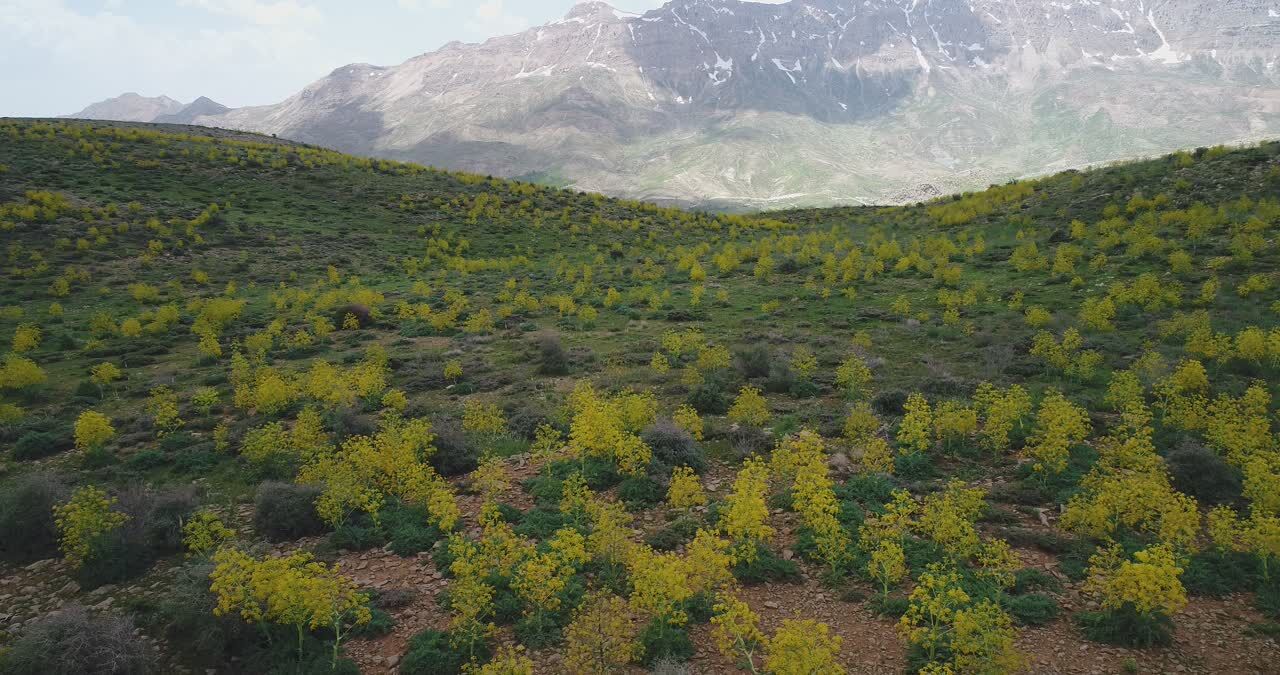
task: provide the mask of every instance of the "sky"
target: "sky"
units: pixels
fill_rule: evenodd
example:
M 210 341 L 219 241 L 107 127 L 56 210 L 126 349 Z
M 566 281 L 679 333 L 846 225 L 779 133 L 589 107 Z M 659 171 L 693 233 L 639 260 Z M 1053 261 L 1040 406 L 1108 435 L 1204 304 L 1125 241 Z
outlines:
M 576 2 L 569 0 L 0 0 L 0 116 L 52 116 L 77 112 L 89 104 L 130 91 L 147 96 L 167 95 L 185 103 L 204 95 L 231 107 L 277 103 L 342 65 L 361 62 L 390 66 L 453 41 L 477 42 L 562 18 Z M 622 10 L 641 12 L 661 6 L 665 0 L 618 0 L 609 3 Z

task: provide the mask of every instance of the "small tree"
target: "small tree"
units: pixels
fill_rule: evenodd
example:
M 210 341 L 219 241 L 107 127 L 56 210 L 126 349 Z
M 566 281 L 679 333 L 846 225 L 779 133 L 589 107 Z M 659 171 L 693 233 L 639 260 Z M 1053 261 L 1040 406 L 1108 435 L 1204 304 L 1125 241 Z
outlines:
M 607 675 L 625 671 L 630 663 L 639 655 L 640 646 L 636 640 L 637 631 L 634 619 L 625 600 L 615 595 L 597 591 L 587 595 L 575 613 L 572 621 L 565 629 L 566 650 L 565 663 L 569 672 Z
M 126 514 L 111 509 L 117 501 L 95 486 L 90 485 L 77 489 L 68 502 L 54 507 L 55 522 L 58 530 L 60 547 L 72 567 L 79 568 L 90 555 L 94 541 L 102 535 L 112 531 L 124 524 L 129 519 Z
M 818 621 L 786 619 L 766 645 L 765 669 L 775 675 L 811 675 L 818 672 L 827 675 L 842 675 L 846 671 L 837 661 L 842 640 L 840 636 L 832 635 L 827 625 Z
M 82 413 L 77 419 L 74 428 L 75 445 L 77 449 L 85 452 L 99 450 L 114 437 L 116 432 L 107 416 L 95 411 L 90 410 Z
M 214 555 L 215 568 L 211 575 L 211 591 L 218 599 L 213 613 L 218 616 L 238 611 L 246 621 L 275 623 L 295 627 L 298 643 L 298 659 L 302 661 L 305 631 L 326 628 L 333 632 L 332 664 L 336 667 L 341 643 L 355 626 L 367 624 L 371 619 L 368 596 L 358 592 L 352 580 L 340 574 L 339 568 L 314 561 L 309 553 L 296 553 L 283 557 L 256 559 L 236 549 L 224 548 Z
M 667 497 L 668 506 L 674 510 L 687 511 L 694 507 L 706 505 L 707 499 L 700 480 L 691 468 L 683 466 L 673 469 Z
M 731 595 L 725 595 L 715 605 L 713 609 L 715 614 L 712 619 L 712 634 L 720 651 L 727 657 L 739 659 L 753 673 L 759 673 L 756 663 L 756 654 L 764 646 L 766 639 L 759 627 L 759 617 L 745 602 Z
M 756 559 L 758 546 L 773 536 L 774 530 L 767 522 L 768 516 L 767 498 L 769 469 L 761 459 L 753 457 L 745 461 L 735 480 L 732 491 L 720 516 L 719 529 L 734 543 L 734 559 L 741 562 L 752 562 Z
M 766 401 L 759 388 L 752 386 L 743 386 L 728 412 L 728 417 L 731 421 L 750 426 L 761 427 L 769 422 L 770 415 Z
M 928 402 L 922 394 L 912 393 L 908 398 L 904 406 L 905 413 L 898 430 L 896 438 L 898 445 L 907 453 L 923 453 L 928 451 L 932 445 L 933 418 L 931 409 Z

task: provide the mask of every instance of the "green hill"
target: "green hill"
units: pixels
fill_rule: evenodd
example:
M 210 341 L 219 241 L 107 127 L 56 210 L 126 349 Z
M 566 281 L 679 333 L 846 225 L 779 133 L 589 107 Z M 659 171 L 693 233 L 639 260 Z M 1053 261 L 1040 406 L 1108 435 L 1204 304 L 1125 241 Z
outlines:
M 0 550 L 7 579 L 38 591 L 0 598 L 12 642 L 2 673 L 48 664 L 55 605 L 108 603 L 71 630 L 109 630 L 105 616 L 129 616 L 159 643 L 158 657 L 123 637 L 110 644 L 147 666 L 306 673 L 329 670 L 333 606 L 349 609 L 337 623 L 367 618 L 334 595 L 283 592 L 316 571 L 261 562 L 268 545 L 340 563 L 376 608 L 370 625 L 342 635 L 350 666 L 381 673 L 394 654 L 404 673 L 446 672 L 468 634 L 476 656 L 521 642 L 539 672 L 581 668 L 589 619 L 630 627 L 638 664 L 695 654 L 698 671 L 719 672 L 746 658 L 774 673 L 830 647 L 813 628 L 782 619 L 819 618 L 845 639 L 836 659 L 851 670 L 892 671 L 944 662 L 961 672 L 1008 672 L 1017 632 L 1038 624 L 1068 651 L 1022 636 L 1015 645 L 1036 671 L 1186 666 L 1218 673 L 1268 662 L 1280 592 L 1265 564 L 1280 556 L 1280 449 L 1275 431 L 1280 345 L 1280 144 L 1211 149 L 999 186 L 916 206 L 825 209 L 734 215 L 692 212 L 332 152 L 250 135 L 145 125 L 0 120 L 0 235 L 6 254 L 1 305 L 0 437 L 8 479 L 0 493 Z M 715 645 L 734 596 L 758 612 L 766 641 L 750 656 L 720 656 Z M 964 589 L 935 631 L 899 637 L 896 614 L 920 628 L 929 589 Z M 674 466 L 698 471 L 709 506 L 665 507 Z M 1245 591 L 1260 609 L 1200 624 L 1212 599 Z M 1172 647 L 1072 656 L 1086 639 Z M 885 514 L 896 489 L 910 492 L 914 511 L 896 522 Z M 226 615 L 215 619 L 208 577 L 216 562 Z M 772 465 L 763 484 L 738 466 L 755 453 Z M 629 617 L 611 616 L 598 591 L 628 598 Z M 897 550 L 910 576 L 877 581 Z M 890 655 L 865 649 L 866 640 L 902 642 Z M 719 543 L 731 547 L 737 581 L 730 584 Z M 214 516 L 237 532 L 218 548 Z M 595 495 L 563 489 L 581 472 Z M 1229 643 L 1207 646 L 1209 627 L 1230 633 Z M 184 556 L 184 533 L 211 546 Z M 761 516 L 775 530 L 756 549 Z M 252 587 L 250 570 L 279 582 Z

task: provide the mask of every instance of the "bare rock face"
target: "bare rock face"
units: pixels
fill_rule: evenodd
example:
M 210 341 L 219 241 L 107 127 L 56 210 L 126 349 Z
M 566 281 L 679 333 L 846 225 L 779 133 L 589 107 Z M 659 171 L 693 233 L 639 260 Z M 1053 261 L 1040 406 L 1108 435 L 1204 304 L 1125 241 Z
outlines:
M 642 15 L 627 14 L 600 2 L 580 3 L 561 21 L 478 44 L 453 43 L 390 68 L 357 63 L 336 70 L 280 104 L 195 116 L 195 123 L 270 133 L 350 151 L 513 177 L 533 178 L 606 193 L 664 201 L 759 208 L 811 204 L 906 201 L 1012 178 L 1195 146 L 1280 134 L 1280 6 L 1269 0 L 802 0 L 779 5 L 729 0 L 676 0 Z

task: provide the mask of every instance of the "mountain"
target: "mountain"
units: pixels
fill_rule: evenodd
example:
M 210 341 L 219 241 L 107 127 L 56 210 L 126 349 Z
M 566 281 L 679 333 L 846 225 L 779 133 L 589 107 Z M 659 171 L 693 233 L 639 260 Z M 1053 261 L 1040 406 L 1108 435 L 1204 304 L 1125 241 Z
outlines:
M 355 152 L 660 201 L 763 207 L 842 203 L 910 201 L 1023 176 L 1190 147 L 1280 135 L 1280 15 L 1273 0 L 802 0 L 779 5 L 727 0 L 676 0 L 643 15 L 627 14 L 598 1 L 578 4 L 563 20 L 479 44 L 452 43 L 393 67 L 353 64 L 338 69 L 283 102 L 195 118 L 196 123 L 269 133 Z
M 175 124 L 191 124 L 198 118 L 227 114 L 231 109 L 203 96 L 188 104 L 184 104 L 166 96 L 150 98 L 141 96 L 135 93 L 127 93 L 118 97 L 92 104 L 80 112 L 64 116 L 66 118 L 132 122 L 149 122 Z
M 184 108 L 183 104 L 166 96 L 146 97 L 130 92 L 117 97 L 95 103 L 74 114 L 62 116 L 66 118 L 137 122 L 151 122 L 160 116 L 178 113 Z
M 202 96 L 174 113 L 160 115 L 149 121 L 157 123 L 178 124 L 192 124 L 197 118 L 224 114 L 230 111 L 231 109 L 208 98 Z

